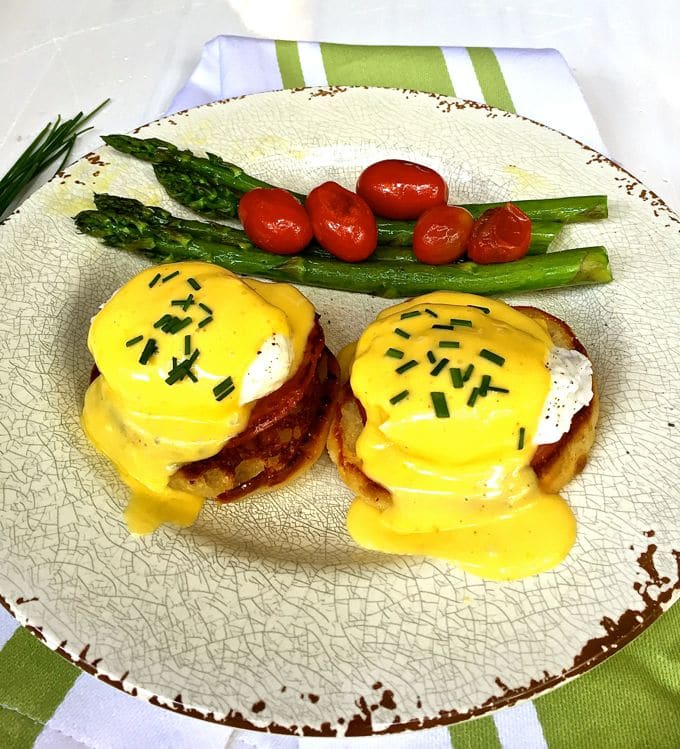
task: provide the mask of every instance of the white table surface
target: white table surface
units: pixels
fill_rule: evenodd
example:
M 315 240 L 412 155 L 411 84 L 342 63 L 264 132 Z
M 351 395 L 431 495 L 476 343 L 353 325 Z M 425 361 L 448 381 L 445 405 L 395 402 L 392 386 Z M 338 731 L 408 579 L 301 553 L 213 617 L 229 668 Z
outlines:
M 96 130 L 81 140 L 76 157 L 99 145 L 97 133 L 125 131 L 162 114 L 197 62 L 202 44 L 219 33 L 331 42 L 559 48 L 573 69 L 612 157 L 667 201 L 676 210 L 680 210 L 680 92 L 677 79 L 680 68 L 680 4 L 673 0 L 642 3 L 637 0 L 485 0 L 176 0 L 0 0 L 0 174 L 4 173 L 31 137 L 58 112 L 66 116 L 91 108 L 108 96 L 113 101 L 96 119 Z

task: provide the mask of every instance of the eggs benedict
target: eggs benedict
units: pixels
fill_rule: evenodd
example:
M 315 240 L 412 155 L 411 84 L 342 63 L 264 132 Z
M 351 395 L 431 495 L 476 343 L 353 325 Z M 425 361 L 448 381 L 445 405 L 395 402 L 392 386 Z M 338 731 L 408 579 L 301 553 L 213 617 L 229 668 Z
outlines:
M 337 363 L 324 344 L 324 336 L 312 304 L 292 286 L 241 278 L 215 264 L 185 262 L 152 267 L 141 272 L 117 291 L 92 319 L 87 343 L 95 361 L 94 375 L 85 397 L 82 421 L 85 432 L 97 449 L 109 458 L 132 494 L 124 516 L 132 533 L 148 533 L 166 521 L 182 526 L 192 524 L 207 497 L 225 503 L 287 482 L 314 463 L 324 449 L 331 406 L 337 390 Z
M 340 354 L 345 381 L 333 418 L 327 447 L 343 479 L 357 496 L 347 515 L 348 532 L 360 546 L 391 553 L 422 555 L 447 559 L 462 569 L 488 579 L 507 580 L 528 576 L 554 567 L 564 559 L 575 541 L 576 524 L 572 511 L 558 492 L 583 467 L 594 437 L 598 408 L 589 358 L 566 324 L 535 308 L 513 308 L 500 301 L 462 293 L 436 292 L 385 309 L 354 344 Z

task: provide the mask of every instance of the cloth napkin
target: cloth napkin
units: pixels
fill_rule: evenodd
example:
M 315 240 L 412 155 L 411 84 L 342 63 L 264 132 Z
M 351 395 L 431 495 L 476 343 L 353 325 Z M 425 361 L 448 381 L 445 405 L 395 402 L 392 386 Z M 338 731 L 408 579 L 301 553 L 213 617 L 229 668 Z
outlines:
M 44 646 L 0 608 L 0 749 L 20 749 L 33 746 L 45 749 L 155 749 L 160 746 L 175 749 L 423 749 L 525 749 L 578 747 L 603 749 L 680 747 L 680 606 L 675 606 L 625 649 L 591 671 L 548 694 L 470 722 L 416 732 L 353 740 L 282 737 L 232 729 L 177 715 L 131 697 L 83 673 Z M 413 88 L 478 100 L 541 121 L 603 151 L 602 141 L 582 95 L 563 58 L 557 51 L 469 48 L 351 46 L 218 37 L 205 46 L 197 68 L 172 103 L 168 113 L 230 96 L 305 85 L 358 84 Z

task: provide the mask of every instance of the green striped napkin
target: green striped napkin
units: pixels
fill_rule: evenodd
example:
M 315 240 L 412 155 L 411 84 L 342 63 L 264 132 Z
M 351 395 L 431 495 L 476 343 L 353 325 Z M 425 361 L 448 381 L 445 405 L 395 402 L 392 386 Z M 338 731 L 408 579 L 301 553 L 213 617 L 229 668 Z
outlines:
M 537 119 L 603 150 L 598 131 L 566 63 L 556 51 L 419 47 L 364 47 L 219 37 L 205 45 L 199 65 L 171 105 L 170 112 L 209 101 L 249 93 L 303 85 L 375 85 L 426 90 L 478 100 Z M 354 741 L 355 748 L 411 749 L 470 749 L 534 747 L 616 749 L 680 747 L 680 607 L 676 605 L 629 646 L 591 671 L 548 694 L 482 718 L 447 728 Z M 50 749 L 187 747 L 245 749 L 313 749 L 346 746 L 341 740 L 268 736 L 217 726 L 171 713 L 125 695 L 87 675 L 46 648 L 0 608 L 0 749 L 20 749 L 34 746 Z

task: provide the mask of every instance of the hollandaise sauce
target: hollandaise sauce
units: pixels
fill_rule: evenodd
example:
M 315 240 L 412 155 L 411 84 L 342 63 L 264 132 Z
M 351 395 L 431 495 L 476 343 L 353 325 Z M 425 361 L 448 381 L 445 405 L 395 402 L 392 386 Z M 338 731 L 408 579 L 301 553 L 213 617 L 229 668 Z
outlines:
M 504 580 L 518 578 L 549 569 L 564 559 L 575 540 L 575 521 L 568 504 L 559 496 L 543 494 L 530 464 L 536 448 L 534 438 L 551 383 L 547 362 L 552 343 L 544 326 L 499 301 L 464 294 L 438 292 L 399 304 L 382 312 L 359 339 L 351 372 L 351 388 L 366 412 L 366 422 L 355 447 L 365 474 L 391 491 L 392 503 L 383 511 L 357 497 L 347 516 L 348 532 L 362 546 L 388 552 L 440 557 L 484 578 Z
M 152 267 L 141 272 L 113 295 L 92 320 L 87 343 L 100 373 L 87 390 L 82 418 L 84 430 L 97 449 L 111 460 L 132 494 L 125 516 L 130 531 L 140 534 L 151 532 L 163 522 L 184 526 L 193 523 L 203 504 L 203 498 L 170 488 L 171 475 L 183 464 L 213 456 L 246 427 L 254 401 L 278 389 L 299 366 L 314 319 L 314 307 L 292 286 L 241 279 L 228 271 L 208 263 L 190 262 Z

